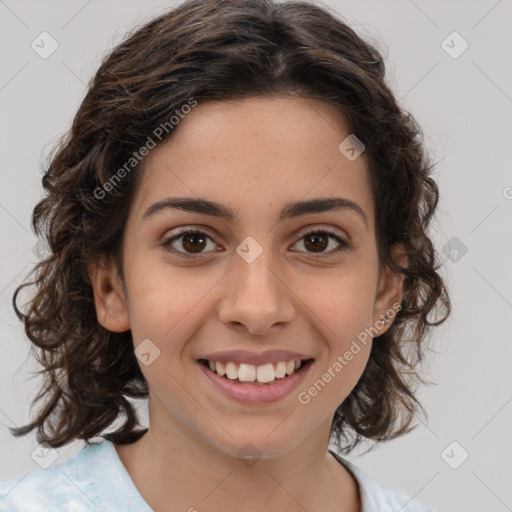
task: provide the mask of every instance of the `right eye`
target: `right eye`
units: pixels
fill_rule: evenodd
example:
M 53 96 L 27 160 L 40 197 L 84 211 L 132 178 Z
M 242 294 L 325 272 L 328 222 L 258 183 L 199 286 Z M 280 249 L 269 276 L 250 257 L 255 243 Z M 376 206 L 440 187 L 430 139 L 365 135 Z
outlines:
M 196 229 L 184 229 L 170 238 L 164 241 L 162 245 L 170 252 L 180 257 L 189 258 L 195 258 L 204 254 L 203 249 L 207 247 L 209 239 L 213 243 L 213 240 L 205 233 Z M 183 252 L 175 248 L 174 244 L 181 239 L 181 242 L 177 245 L 189 252 Z

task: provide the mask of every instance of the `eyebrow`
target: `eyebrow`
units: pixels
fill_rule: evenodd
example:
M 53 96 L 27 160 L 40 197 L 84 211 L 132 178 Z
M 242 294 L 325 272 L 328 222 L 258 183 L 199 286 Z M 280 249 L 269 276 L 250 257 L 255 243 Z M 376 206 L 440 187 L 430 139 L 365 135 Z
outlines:
M 213 201 L 204 198 L 182 197 L 175 197 L 171 198 L 166 198 L 151 205 L 142 216 L 142 220 L 144 221 L 163 211 L 171 209 L 175 209 L 198 214 L 207 215 L 233 222 L 237 216 L 237 212 L 231 208 Z M 305 201 L 294 202 L 285 204 L 279 215 L 279 221 L 293 218 L 308 214 L 321 213 L 329 211 L 352 211 L 358 214 L 362 219 L 368 228 L 368 222 L 366 216 L 362 208 L 356 203 L 348 199 L 340 197 L 330 197 L 328 198 L 318 198 Z

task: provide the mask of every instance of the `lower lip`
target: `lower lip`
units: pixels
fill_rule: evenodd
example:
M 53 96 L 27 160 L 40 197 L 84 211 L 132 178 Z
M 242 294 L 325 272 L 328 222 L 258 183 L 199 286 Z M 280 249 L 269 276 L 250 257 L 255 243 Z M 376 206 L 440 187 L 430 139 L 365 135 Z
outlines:
M 257 385 L 237 383 L 217 374 L 201 363 L 197 363 L 203 373 L 214 386 L 228 397 L 243 403 L 253 404 L 273 402 L 278 400 L 289 394 L 301 384 L 312 365 L 313 360 L 306 365 L 297 370 L 291 375 L 281 380 L 276 380 L 273 384 Z

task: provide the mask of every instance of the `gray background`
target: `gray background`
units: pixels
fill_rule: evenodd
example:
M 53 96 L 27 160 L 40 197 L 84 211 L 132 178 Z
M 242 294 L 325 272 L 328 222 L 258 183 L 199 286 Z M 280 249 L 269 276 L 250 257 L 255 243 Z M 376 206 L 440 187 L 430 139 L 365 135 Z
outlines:
M 414 0 L 368 1 L 325 1 L 363 36 L 378 40 L 387 58 L 389 80 L 405 108 L 413 114 L 424 130 L 426 142 L 438 161 L 436 175 L 442 195 L 432 235 L 446 262 L 444 273 L 450 287 L 454 308 L 452 318 L 435 334 L 428 372 L 435 385 L 421 389 L 421 398 L 429 414 L 428 424 L 422 424 L 410 435 L 384 444 L 371 453 L 346 457 L 376 479 L 400 488 L 440 511 L 488 512 L 512 510 L 512 457 L 510 429 L 512 421 L 511 351 L 512 311 L 511 235 L 512 189 L 511 159 L 512 77 L 510 65 L 512 50 L 512 0 L 428 1 Z M 34 433 L 23 439 L 13 439 L 6 427 L 26 424 L 39 378 L 28 379 L 38 369 L 28 352 L 29 344 L 11 306 L 11 294 L 37 260 L 33 250 L 36 239 L 30 228 L 31 210 L 41 195 L 41 162 L 55 141 L 67 130 L 85 92 L 85 86 L 108 49 L 119 42 L 126 31 L 171 7 L 173 2 L 151 1 L 45 1 L 0 0 L 0 34 L 2 62 L 0 71 L 1 149 L 0 225 L 1 229 L 0 316 L 0 423 L 1 460 L 0 482 L 40 468 L 30 455 L 37 447 Z M 49 32 L 60 46 L 51 56 L 44 60 L 30 46 L 43 30 Z M 81 441 L 57 450 L 61 462 L 81 449 Z M 449 35 L 456 30 L 470 46 L 455 59 L 464 42 Z M 441 46 L 445 38 L 451 47 L 452 57 Z M 470 456 L 455 470 L 466 453 Z

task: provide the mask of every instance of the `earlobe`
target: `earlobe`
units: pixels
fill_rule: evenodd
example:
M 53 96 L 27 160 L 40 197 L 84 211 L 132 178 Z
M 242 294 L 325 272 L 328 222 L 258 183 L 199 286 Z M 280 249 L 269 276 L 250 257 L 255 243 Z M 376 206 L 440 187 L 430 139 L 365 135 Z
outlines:
M 99 323 L 107 329 L 113 332 L 124 332 L 130 329 L 130 324 L 127 304 L 121 281 L 114 262 L 105 260 L 105 257 L 100 260 L 89 264 L 88 271 L 93 290 L 96 312 Z
M 396 315 L 399 310 L 403 295 L 403 287 L 404 275 L 396 273 L 388 267 L 382 271 L 379 282 L 374 308 L 373 325 L 379 332 L 378 336 L 384 334 L 392 324 Z M 391 253 L 392 258 L 402 267 L 407 267 L 407 254 L 401 245 L 397 245 L 392 248 Z

